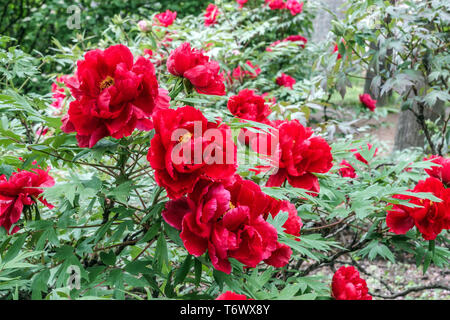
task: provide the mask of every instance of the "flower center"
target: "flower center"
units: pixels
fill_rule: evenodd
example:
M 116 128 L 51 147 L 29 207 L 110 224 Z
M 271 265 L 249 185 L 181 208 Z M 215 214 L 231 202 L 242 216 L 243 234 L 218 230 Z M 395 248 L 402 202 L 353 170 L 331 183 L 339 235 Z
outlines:
M 190 140 L 193 134 L 189 132 L 179 137 L 178 141 L 181 143 L 182 143 L 186 142 Z
M 114 79 L 110 76 L 108 76 L 100 83 L 100 87 L 101 91 L 102 91 L 107 88 L 113 86 L 115 82 L 114 83 Z
M 229 211 L 234 209 L 235 208 L 237 207 L 230 201 L 229 202 L 229 207 L 230 207 Z

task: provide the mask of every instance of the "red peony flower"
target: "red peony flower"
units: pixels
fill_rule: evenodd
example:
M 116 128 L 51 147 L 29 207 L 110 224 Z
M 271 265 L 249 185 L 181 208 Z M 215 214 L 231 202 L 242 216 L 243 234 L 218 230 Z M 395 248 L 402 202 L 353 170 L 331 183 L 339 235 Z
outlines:
M 215 5 L 211 3 L 207 6 L 204 16 L 205 18 L 204 24 L 206 27 L 210 26 L 216 23 L 217 22 L 217 18 L 219 14 L 219 8 Z
M 339 268 L 333 276 L 332 283 L 332 297 L 337 300 L 372 300 L 372 296 L 368 292 L 368 288 L 365 280 L 360 278 L 359 272 L 352 266 L 347 267 L 343 267 Z
M 207 251 L 213 265 L 216 269 L 229 274 L 231 270 L 230 258 L 234 258 L 248 267 L 256 267 L 262 260 L 276 267 L 282 267 L 287 263 L 293 251 L 288 246 L 278 243 L 276 229 L 265 220 L 271 209 L 274 200 L 263 193 L 258 185 L 251 181 L 243 180 L 237 175 L 233 184 L 216 183 L 204 180 L 199 182 L 192 193 L 188 197 L 170 201 L 162 214 L 167 223 L 181 231 L 180 236 L 189 253 L 198 257 Z M 297 234 L 301 231 L 292 229 L 300 226 L 293 216 L 290 221 L 285 223 L 286 228 Z
M 8 180 L 4 175 L 0 176 L 0 226 L 3 226 L 9 234 L 12 225 L 18 222 L 25 205 L 29 206 L 33 204 L 38 200 L 48 207 L 53 208 L 41 195 L 44 187 L 50 187 L 54 185 L 54 179 L 48 174 L 49 170 L 45 171 L 37 168 L 30 171 L 20 170 L 12 174 Z M 16 233 L 19 229 L 16 225 L 11 232 L 11 234 Z
M 175 199 L 192 191 L 196 183 L 202 178 L 214 181 L 224 181 L 233 176 L 237 168 L 237 149 L 233 142 L 229 127 L 219 122 L 209 122 L 200 111 L 190 106 L 175 109 L 159 110 L 155 115 L 155 132 L 147 158 L 155 172 L 156 183 L 165 188 L 170 198 Z
M 173 24 L 174 20 L 176 19 L 177 13 L 176 11 L 173 12 L 169 10 L 166 10 L 165 12 L 155 15 L 155 18 L 158 20 L 159 24 L 165 27 L 168 27 Z
M 297 237 L 300 237 L 301 228 L 303 225 L 302 221 L 298 214 L 296 207 L 288 201 L 284 200 L 284 201 L 272 199 L 272 203 L 270 211 L 269 211 L 271 215 L 274 219 L 280 212 L 288 212 L 288 218 L 283 226 L 285 233 L 293 235 Z M 268 213 L 265 214 L 265 220 L 268 216 Z
M 80 147 L 92 147 L 101 139 L 108 136 L 118 139 L 131 135 L 135 128 L 142 130 L 150 130 L 154 127 L 150 118 L 155 110 L 167 108 L 169 104 L 169 98 L 166 90 L 159 88 L 152 63 L 144 57 L 140 57 L 133 63 L 133 55 L 127 47 L 122 45 L 114 45 L 103 51 L 99 49 L 90 51 L 85 54 L 85 59 L 77 63 L 78 67 L 75 77 L 65 83 L 70 88 L 75 101 L 70 103 L 68 114 L 62 119 L 63 123 L 62 130 L 67 133 L 76 132 Z
M 259 122 L 264 121 L 271 112 L 270 108 L 265 102 L 264 98 L 258 95 L 256 95 L 254 91 L 249 89 L 245 89 L 240 91 L 237 95 L 230 97 L 228 104 L 228 108 L 233 115 L 239 118 Z
M 293 42 L 302 42 L 302 44 L 300 46 L 303 48 L 305 48 L 305 44 L 306 46 L 308 39 L 300 35 L 292 35 L 290 36 L 289 36 L 285 39 L 282 41 L 288 42 L 286 41 Z
M 287 0 L 286 7 L 289 11 L 290 9 L 291 14 L 294 16 L 302 12 L 304 2 L 299 3 L 298 0 Z
M 260 134 L 258 139 L 252 139 L 252 148 L 256 151 L 260 153 L 263 145 L 260 141 L 264 138 L 268 143 L 267 149 L 272 156 L 278 154 L 278 172 L 270 177 L 266 185 L 269 187 L 276 187 L 280 186 L 287 180 L 292 186 L 305 189 L 319 193 L 320 188 L 317 177 L 312 173 L 326 173 L 331 169 L 333 158 L 331 154 L 331 149 L 327 142 L 321 137 L 312 136 L 313 132 L 311 128 L 305 127 L 297 120 L 289 121 L 277 121 L 273 122 L 273 126 L 277 128 L 278 132 L 273 132 L 273 136 L 268 137 Z M 278 139 L 278 146 L 274 149 L 271 139 Z
M 286 3 L 282 0 L 265 0 L 265 3 L 268 3 L 271 10 L 276 10 L 285 9 L 286 7 Z
M 248 1 L 249 0 L 237 0 L 236 1 L 239 5 L 239 7 L 241 10 L 244 6 Z
M 248 298 L 244 295 L 237 294 L 231 291 L 228 291 L 218 296 L 215 300 L 254 300 Z M 248 0 L 244 0 L 246 1 Z
M 375 111 L 376 107 L 377 100 L 373 100 L 369 94 L 365 93 L 360 95 L 359 96 L 360 101 L 362 104 L 373 112 Z
M 341 168 L 339 170 L 340 175 L 343 177 L 356 178 L 357 176 L 355 170 L 351 164 L 345 160 L 341 160 L 343 161 L 340 164 Z
M 408 207 L 400 205 L 394 205 L 392 209 L 387 213 L 386 219 L 386 223 L 390 230 L 388 230 L 396 234 L 406 234 L 410 229 L 414 227 L 414 219 L 410 216 Z M 410 197 L 402 195 L 397 195 L 393 197 L 402 200 L 408 200 Z
M 420 181 L 411 192 L 428 192 L 443 200 L 440 202 L 435 202 L 425 199 L 421 199 L 411 196 L 398 195 L 396 198 L 404 200 L 409 200 L 410 203 L 420 207 L 411 208 L 403 205 L 396 204 L 387 214 L 386 222 L 391 232 L 398 234 L 404 234 L 415 225 L 425 240 L 434 240 L 441 231 L 445 229 L 450 229 L 450 189 L 446 189 L 442 182 L 435 178 L 431 177 L 423 181 Z
M 283 74 L 276 79 L 276 83 L 281 86 L 287 87 L 288 88 L 293 89 L 293 86 L 296 82 L 296 80 L 290 76 L 283 73 L 281 73 Z
M 368 161 L 364 158 L 363 157 L 358 151 L 358 149 L 352 149 L 349 151 L 353 152 L 356 159 L 368 165 Z M 367 144 L 368 150 L 371 150 L 373 146 L 373 145 L 369 143 Z M 374 154 L 374 158 L 377 155 L 378 149 L 377 147 Z M 361 146 L 360 148 L 361 152 L 363 149 Z
M 169 72 L 173 75 L 183 77 L 189 80 L 198 93 L 213 95 L 225 95 L 225 88 L 223 75 L 219 73 L 220 67 L 216 61 L 209 61 L 209 57 L 203 54 L 203 52 L 195 49 L 192 50 L 189 43 L 184 43 L 179 47 L 173 51 L 172 51 L 167 61 L 167 67 Z
M 448 187 L 450 187 L 450 158 L 445 158 L 438 156 L 433 155 L 433 156 L 423 159 L 426 160 L 430 160 L 434 163 L 439 165 L 441 166 L 434 166 L 430 169 L 425 169 L 426 173 L 431 177 L 432 177 L 436 178 L 440 180 Z

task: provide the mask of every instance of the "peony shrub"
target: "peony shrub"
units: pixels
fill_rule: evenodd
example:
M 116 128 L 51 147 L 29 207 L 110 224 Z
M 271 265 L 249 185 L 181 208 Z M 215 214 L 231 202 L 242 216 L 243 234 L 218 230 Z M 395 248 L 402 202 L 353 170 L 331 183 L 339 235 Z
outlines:
M 244 300 L 249 299 L 310 299 L 371 300 L 375 295 L 354 266 L 340 267 L 331 279 L 312 274 L 344 254 L 354 259 L 387 259 L 395 263 L 396 255 L 411 253 L 424 272 L 432 264 L 445 269 L 450 253 L 445 247 L 450 226 L 449 159 L 413 150 L 388 159 L 380 142 L 370 137 L 358 139 L 343 132 L 331 133 L 329 121 L 322 121 L 319 111 L 326 111 L 326 96 L 327 74 L 318 62 L 325 57 L 331 68 L 347 58 L 329 43 L 317 47 L 309 40 L 315 4 L 310 1 L 249 0 L 205 5 L 203 13 L 182 18 L 170 10 L 150 14 L 145 21 L 140 16 L 116 17 L 105 31 L 102 41 L 85 46 L 62 46 L 56 55 L 38 59 L 23 55 L 21 63 L 48 83 L 46 95 L 22 91 L 29 80 L 17 71 L 7 84 L 1 97 L 0 148 L 2 156 L 0 164 L 0 278 L 10 281 L 0 288 L 1 296 L 13 299 L 15 290 L 32 299 L 141 298 Z M 65 75 L 54 69 L 50 82 L 37 66 L 50 61 L 69 65 Z M 380 112 L 369 95 L 360 98 L 370 112 Z M 10 262 L 11 275 L 2 270 L 1 266 Z M 26 260 L 27 272 L 20 266 Z

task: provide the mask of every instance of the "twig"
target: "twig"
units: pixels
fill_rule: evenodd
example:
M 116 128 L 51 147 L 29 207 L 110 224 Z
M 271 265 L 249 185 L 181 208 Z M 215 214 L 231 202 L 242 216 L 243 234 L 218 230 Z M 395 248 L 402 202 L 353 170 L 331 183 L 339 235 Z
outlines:
M 450 291 L 450 287 L 440 284 L 431 284 L 433 285 L 428 285 L 413 287 L 401 292 L 394 294 L 390 296 L 382 295 L 369 292 L 372 296 L 379 297 L 385 299 L 394 299 L 401 296 L 405 296 L 413 292 L 419 292 L 425 290 L 436 289 L 440 289 L 448 291 Z

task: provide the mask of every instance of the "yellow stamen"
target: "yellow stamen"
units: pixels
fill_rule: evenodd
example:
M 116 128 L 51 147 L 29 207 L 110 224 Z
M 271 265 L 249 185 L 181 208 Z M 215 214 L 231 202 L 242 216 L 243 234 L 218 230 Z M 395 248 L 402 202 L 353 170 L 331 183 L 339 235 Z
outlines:
M 181 143 L 182 143 L 186 142 L 190 140 L 193 134 L 189 132 L 187 133 L 182 136 L 181 135 L 178 141 Z
M 100 88 L 102 91 L 107 88 L 114 85 L 114 80 L 111 76 L 107 76 L 100 84 Z

